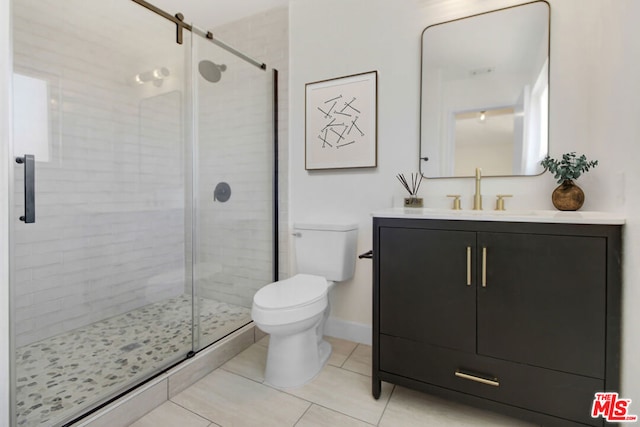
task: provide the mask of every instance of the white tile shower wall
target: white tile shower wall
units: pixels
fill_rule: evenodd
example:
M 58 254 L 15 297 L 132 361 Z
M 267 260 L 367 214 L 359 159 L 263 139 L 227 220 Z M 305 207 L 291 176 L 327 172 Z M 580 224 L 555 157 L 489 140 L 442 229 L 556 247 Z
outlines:
M 184 292 L 184 246 L 184 148 L 181 74 L 187 47 L 175 45 L 173 27 L 132 2 L 105 2 L 88 4 L 77 0 L 63 2 L 23 0 L 14 3 L 15 72 L 46 80 L 49 86 L 51 121 L 50 161 L 36 163 L 36 224 L 15 223 L 14 265 L 16 345 L 20 346 Z M 171 67 L 171 79 L 160 86 L 134 84 L 135 74 L 158 66 Z M 15 215 L 23 210 L 22 167 L 15 167 Z
M 213 29 L 214 35 L 243 52 L 268 64 L 268 69 L 263 72 L 220 50 L 204 46 L 199 51 L 199 57 L 228 65 L 220 81 L 214 84 L 199 79 L 200 135 L 199 153 L 200 209 L 199 257 L 211 274 L 204 273 L 197 284 L 199 295 L 249 307 L 257 289 L 271 281 L 272 275 L 272 142 L 273 138 L 271 68 L 278 69 L 279 121 L 279 237 L 279 274 L 286 276 L 288 271 L 288 160 L 287 156 L 288 66 L 288 7 L 269 10 Z M 213 202 L 213 190 L 219 181 L 231 184 L 231 197 L 227 203 Z

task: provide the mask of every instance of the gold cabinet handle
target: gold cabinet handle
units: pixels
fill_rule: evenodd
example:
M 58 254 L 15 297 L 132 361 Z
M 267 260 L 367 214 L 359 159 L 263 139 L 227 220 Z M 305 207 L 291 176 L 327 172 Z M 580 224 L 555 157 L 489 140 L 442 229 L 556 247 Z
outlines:
M 482 251 L 482 278 L 481 283 L 482 287 L 486 287 L 487 286 L 486 279 L 487 271 L 486 267 L 487 263 L 487 248 L 483 246 Z
M 471 277 L 472 279 L 471 270 L 471 264 L 472 264 L 471 260 L 472 250 L 470 246 L 467 246 L 466 250 L 467 260 L 466 258 L 467 274 L 467 283 L 466 281 L 467 286 L 471 286 Z
M 469 374 L 459 371 L 461 370 L 455 370 L 455 376 L 464 379 L 484 384 L 499 387 L 499 382 L 497 378 L 490 379 L 481 377 L 476 375 Z

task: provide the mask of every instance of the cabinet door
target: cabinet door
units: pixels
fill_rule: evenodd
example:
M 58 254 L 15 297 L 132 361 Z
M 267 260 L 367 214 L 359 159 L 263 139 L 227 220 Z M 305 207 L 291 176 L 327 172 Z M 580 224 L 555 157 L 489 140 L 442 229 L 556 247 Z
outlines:
M 486 248 L 486 286 L 478 285 L 478 354 L 604 379 L 606 314 L 606 239 L 599 237 L 519 234 L 513 233 L 478 233 L 479 273 L 482 277 L 482 248 Z
M 380 227 L 379 264 L 378 268 L 380 292 L 380 333 L 464 351 L 475 352 L 476 291 L 474 276 L 468 285 L 468 275 L 474 271 L 476 234 L 471 232 L 444 231 L 421 229 Z

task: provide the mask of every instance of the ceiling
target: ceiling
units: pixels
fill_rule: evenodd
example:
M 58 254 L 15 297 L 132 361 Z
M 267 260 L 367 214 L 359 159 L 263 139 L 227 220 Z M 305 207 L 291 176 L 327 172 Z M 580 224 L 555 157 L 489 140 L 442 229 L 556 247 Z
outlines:
M 179 12 L 183 14 L 187 23 L 194 24 L 200 28 L 209 30 L 223 24 L 230 22 L 268 10 L 273 8 L 287 5 L 289 0 L 191 0 L 187 1 L 181 0 L 146 0 L 154 5 L 173 15 Z

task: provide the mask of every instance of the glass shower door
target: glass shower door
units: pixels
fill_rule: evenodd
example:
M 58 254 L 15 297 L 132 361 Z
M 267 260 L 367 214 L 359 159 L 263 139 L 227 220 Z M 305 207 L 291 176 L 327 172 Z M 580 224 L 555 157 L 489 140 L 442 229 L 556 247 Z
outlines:
M 192 299 L 191 294 L 189 240 L 191 194 L 186 189 L 191 177 L 187 132 L 192 122 L 186 108 L 190 32 L 185 32 L 185 45 L 175 44 L 175 26 L 130 1 L 113 0 L 100 2 L 23 0 L 13 2 L 15 85 L 14 155 L 23 161 L 15 164 L 11 240 L 11 276 L 16 420 L 18 426 L 59 425 L 182 359 L 192 350 Z M 25 209 L 25 191 L 28 204 L 34 194 L 33 209 Z
M 273 72 L 262 69 L 220 47 L 210 40 L 194 34 L 192 60 L 194 91 L 195 142 L 194 151 L 194 251 L 195 324 L 198 329 L 194 336 L 196 349 L 201 349 L 251 321 L 250 312 L 254 293 L 261 287 L 273 281 L 274 261 L 274 225 L 273 221 L 274 193 L 274 159 Z

